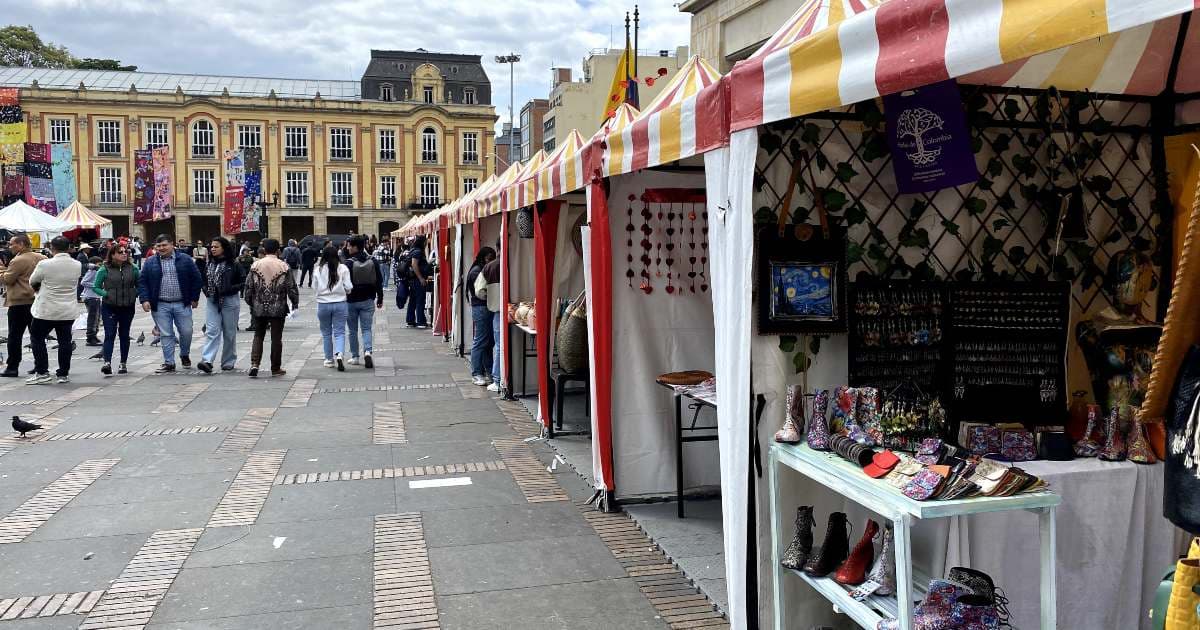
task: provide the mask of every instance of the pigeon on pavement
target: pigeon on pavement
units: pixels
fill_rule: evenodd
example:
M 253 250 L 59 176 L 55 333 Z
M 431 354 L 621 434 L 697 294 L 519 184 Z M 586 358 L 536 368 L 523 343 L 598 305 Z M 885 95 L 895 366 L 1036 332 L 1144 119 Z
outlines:
M 23 438 L 27 432 L 42 429 L 42 426 L 37 424 L 21 420 L 18 416 L 14 415 L 12 418 L 12 428 L 20 433 Z
M 89 359 L 99 359 L 103 358 L 103 351 L 99 352 L 95 354 L 90 356 Z
M 136 341 L 137 345 L 140 345 L 138 346 L 144 345 L 145 338 L 146 336 L 144 332 L 144 331 L 139 334 L 139 336 Z

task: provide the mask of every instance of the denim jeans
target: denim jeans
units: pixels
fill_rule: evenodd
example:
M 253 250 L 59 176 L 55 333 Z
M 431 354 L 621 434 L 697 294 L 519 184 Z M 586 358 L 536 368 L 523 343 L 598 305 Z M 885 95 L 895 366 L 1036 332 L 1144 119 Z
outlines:
M 135 313 L 135 306 L 111 306 L 101 304 L 101 313 L 105 334 L 103 342 L 103 358 L 105 363 L 111 363 L 116 340 L 120 339 L 120 364 L 127 363 L 130 345 L 130 329 Z
M 346 302 L 321 303 L 317 303 L 317 314 L 323 341 L 324 359 L 330 362 L 334 359 L 335 353 L 339 354 L 344 352 L 347 315 Z
M 409 284 L 407 312 L 406 319 L 406 323 L 411 326 L 419 326 L 423 327 L 427 325 L 425 310 L 427 287 L 418 280 L 413 279 Z
M 349 344 L 351 356 L 356 358 L 360 356 L 359 335 L 359 327 L 362 331 L 362 350 L 366 352 L 372 352 L 373 332 L 373 323 L 375 304 L 374 299 L 346 303 L 346 323 L 348 331 Z
M 202 360 L 210 364 L 214 363 L 219 347 L 221 351 L 220 367 L 232 369 L 237 362 L 236 345 L 236 335 L 240 310 L 240 301 L 236 295 L 230 295 L 218 300 L 207 298 L 206 321 L 206 342 L 203 348 Z
M 179 348 L 179 356 L 184 357 L 190 357 L 190 351 L 193 329 L 193 316 L 190 304 L 182 302 L 159 302 L 157 307 L 153 312 L 153 319 L 160 332 L 164 363 L 168 365 L 174 365 L 177 341 Z
M 380 263 L 380 268 L 382 275 L 381 281 L 384 289 L 388 288 L 391 274 L 392 263 L 388 262 L 389 263 Z
M 473 339 L 471 350 L 471 360 L 472 376 L 489 376 L 491 366 L 487 359 L 492 356 L 493 343 L 492 336 L 492 314 L 485 305 L 472 305 Z
M 501 344 L 502 338 L 502 320 L 500 311 L 492 314 L 492 325 L 494 349 L 493 352 L 493 361 L 491 370 L 493 381 L 498 384 L 501 382 L 501 359 L 502 349 Z

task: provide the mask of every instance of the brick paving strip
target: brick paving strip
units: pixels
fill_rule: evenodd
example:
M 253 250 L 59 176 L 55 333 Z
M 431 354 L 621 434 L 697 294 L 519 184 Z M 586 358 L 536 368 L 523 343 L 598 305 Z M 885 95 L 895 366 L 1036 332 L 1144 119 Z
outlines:
M 529 503 L 535 503 L 568 500 L 568 496 L 551 474 L 546 470 L 546 466 L 535 457 L 529 445 L 519 438 L 493 438 L 492 443 Z
M 197 383 L 183 386 L 183 388 L 173 394 L 165 401 L 151 412 L 155 414 L 170 413 L 177 413 L 181 411 L 201 394 L 209 388 L 210 383 Z
M 435 383 L 431 384 L 386 385 L 327 388 L 316 389 L 313 393 L 325 394 L 340 393 L 354 393 L 369 392 L 392 391 L 406 391 L 451 388 L 458 387 L 457 383 Z
M 175 435 L 213 433 L 230 431 L 230 427 L 225 426 L 208 425 L 178 428 L 166 428 L 129 431 L 89 432 L 71 433 L 59 433 L 43 435 L 33 439 L 32 442 L 42 442 L 72 440 L 119 438 L 168 436 Z
M 25 413 L 21 414 L 22 418 L 28 420 L 39 420 L 53 414 L 93 393 L 101 390 L 101 387 L 80 387 L 68 391 L 57 397 L 52 401 L 46 404 L 38 405 L 34 405 L 30 410 Z
M 487 389 L 473 384 L 471 375 L 464 373 L 452 373 L 451 376 L 455 383 L 458 387 L 464 399 L 483 399 L 487 397 Z
M 497 399 L 496 404 L 509 425 L 517 434 L 526 437 L 540 436 L 542 427 L 533 417 L 522 402 Z
M 316 388 L 317 379 L 302 379 L 296 378 L 280 405 L 281 408 L 298 408 L 307 406 L 310 399 Z
M 374 530 L 374 629 L 433 629 L 440 628 L 429 560 L 423 532 L 421 515 L 417 513 L 376 515 Z
M 127 629 L 131 630 L 145 628 L 204 531 L 200 528 L 155 532 L 140 549 L 79 626 L 79 630 Z
M 56 513 L 118 463 L 121 459 L 98 459 L 84 461 L 51 483 L 0 520 L 0 544 L 19 543 L 44 524 Z
M 219 455 L 248 453 L 252 451 L 277 409 L 273 407 L 269 408 L 250 408 L 214 453 Z
M 0 599 L 0 621 L 89 613 L 105 592 L 104 590 L 93 591 Z
M 412 477 L 506 470 L 506 465 L 501 461 L 482 462 L 406 467 L 385 468 L 311 473 L 281 474 L 275 477 L 273 485 L 290 485 L 359 480 Z
M 0 401 L 0 406 L 22 406 L 45 405 L 56 401 L 53 399 L 42 399 L 38 400 L 26 400 L 22 401 L 6 400 Z
M 14 433 L 0 437 L 0 458 L 20 446 L 29 444 L 40 439 L 41 434 L 37 437 L 30 437 L 22 438 L 18 433 Z M 55 417 L 43 417 L 36 420 L 42 427 L 42 431 L 48 431 L 65 421 L 61 418 Z M 33 418 L 23 416 L 24 420 Z M 6 424 L 4 428 L 8 429 L 10 425 Z
M 210 518 L 207 527 L 218 527 L 240 525 L 253 525 L 256 521 L 277 475 L 287 451 L 280 449 L 252 453 L 221 499 Z
M 408 444 L 401 402 L 382 402 L 373 404 L 373 418 L 372 429 L 373 443 L 377 445 L 392 444 Z
M 674 629 L 709 628 L 713 629 L 730 628 L 729 623 L 708 598 L 702 594 L 672 561 L 639 527 L 626 513 L 603 513 L 586 503 L 577 503 L 577 507 L 615 557 L 663 619 Z

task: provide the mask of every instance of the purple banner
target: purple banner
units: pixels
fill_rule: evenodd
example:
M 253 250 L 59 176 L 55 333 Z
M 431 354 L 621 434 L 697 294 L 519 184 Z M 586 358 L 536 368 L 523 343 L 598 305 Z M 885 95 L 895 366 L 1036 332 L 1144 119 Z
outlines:
M 152 154 L 150 150 L 136 150 L 134 154 L 135 158 L 135 166 L 133 182 L 133 192 L 134 222 L 139 224 L 154 220 L 153 213 L 155 191 L 154 186 L 154 175 L 152 159 Z
M 53 184 L 50 179 L 44 178 L 26 177 L 26 203 L 50 215 L 55 216 L 59 213 L 55 201 Z
M 36 163 L 49 164 L 51 161 L 50 144 L 26 142 L 24 146 L 25 160 L 28 163 Z
M 883 96 L 888 137 L 892 153 L 892 161 L 898 190 L 901 194 L 924 192 L 952 187 L 976 181 L 979 177 L 959 90 L 954 80 L 948 80 L 919 88 Z
M 173 217 L 172 205 L 173 201 L 173 166 L 170 156 L 170 147 L 163 146 L 153 149 L 151 158 L 153 182 L 153 197 L 152 216 L 155 221 L 166 220 Z

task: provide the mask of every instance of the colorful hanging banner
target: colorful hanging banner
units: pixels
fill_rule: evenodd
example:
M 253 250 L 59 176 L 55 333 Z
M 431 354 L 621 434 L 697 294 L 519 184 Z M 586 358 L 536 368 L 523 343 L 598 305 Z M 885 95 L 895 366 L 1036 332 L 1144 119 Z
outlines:
M 153 148 L 151 161 L 153 182 L 153 195 L 152 216 L 155 221 L 167 220 L 173 217 L 172 205 L 173 201 L 173 171 L 169 146 Z
M 52 169 L 51 165 L 47 163 L 29 162 L 25 162 L 23 166 L 24 174 L 28 177 L 50 179 L 52 178 Z
M 897 188 L 900 193 L 907 194 L 931 191 L 976 182 L 979 177 L 959 89 L 955 80 L 951 79 L 915 89 L 883 96 L 888 136 Z
M 0 144 L 23 144 L 28 140 L 26 125 L 23 123 L 14 123 L 0 124 Z
M 50 145 L 41 143 L 26 142 L 24 146 L 25 160 L 28 163 L 36 163 L 49 164 L 51 160 L 50 157 Z
M 77 191 L 73 159 L 72 145 L 65 143 L 51 145 L 51 165 L 54 194 L 57 206 L 61 209 L 65 209 L 77 200 Z
M 228 187 L 224 189 L 223 232 L 229 234 L 236 234 L 242 231 L 244 192 L 241 187 Z
M 244 156 L 244 168 L 247 173 L 261 171 L 262 148 L 246 148 L 242 149 Z
M 6 87 L 4 88 L 0 88 L 0 106 L 13 105 L 19 105 L 19 88 L 11 87 Z
M 135 164 L 133 183 L 133 205 L 134 209 L 133 216 L 134 223 L 139 224 L 154 220 L 153 215 L 155 192 L 155 175 L 153 165 L 153 153 L 149 150 L 137 150 L 134 152 Z
M 25 193 L 24 172 L 23 166 L 17 165 L 4 165 L 2 168 L 2 175 L 3 179 L 2 194 L 4 198 L 4 206 L 18 199 L 23 199 Z
M 26 189 L 25 200 L 27 204 L 40 210 L 52 216 L 57 216 L 58 210 L 54 196 L 54 189 L 52 181 L 48 178 L 32 177 L 25 177 Z
M 20 105 L 12 104 L 0 105 L 0 124 L 22 124 L 24 121 L 22 109 Z
M 261 200 L 261 172 L 257 171 L 246 173 L 243 202 L 243 210 L 240 231 L 245 232 L 258 231 L 260 227 L 260 210 L 257 202 Z
M 245 174 L 246 172 L 243 151 L 239 150 L 224 150 L 225 167 L 225 188 L 241 188 L 245 186 Z

